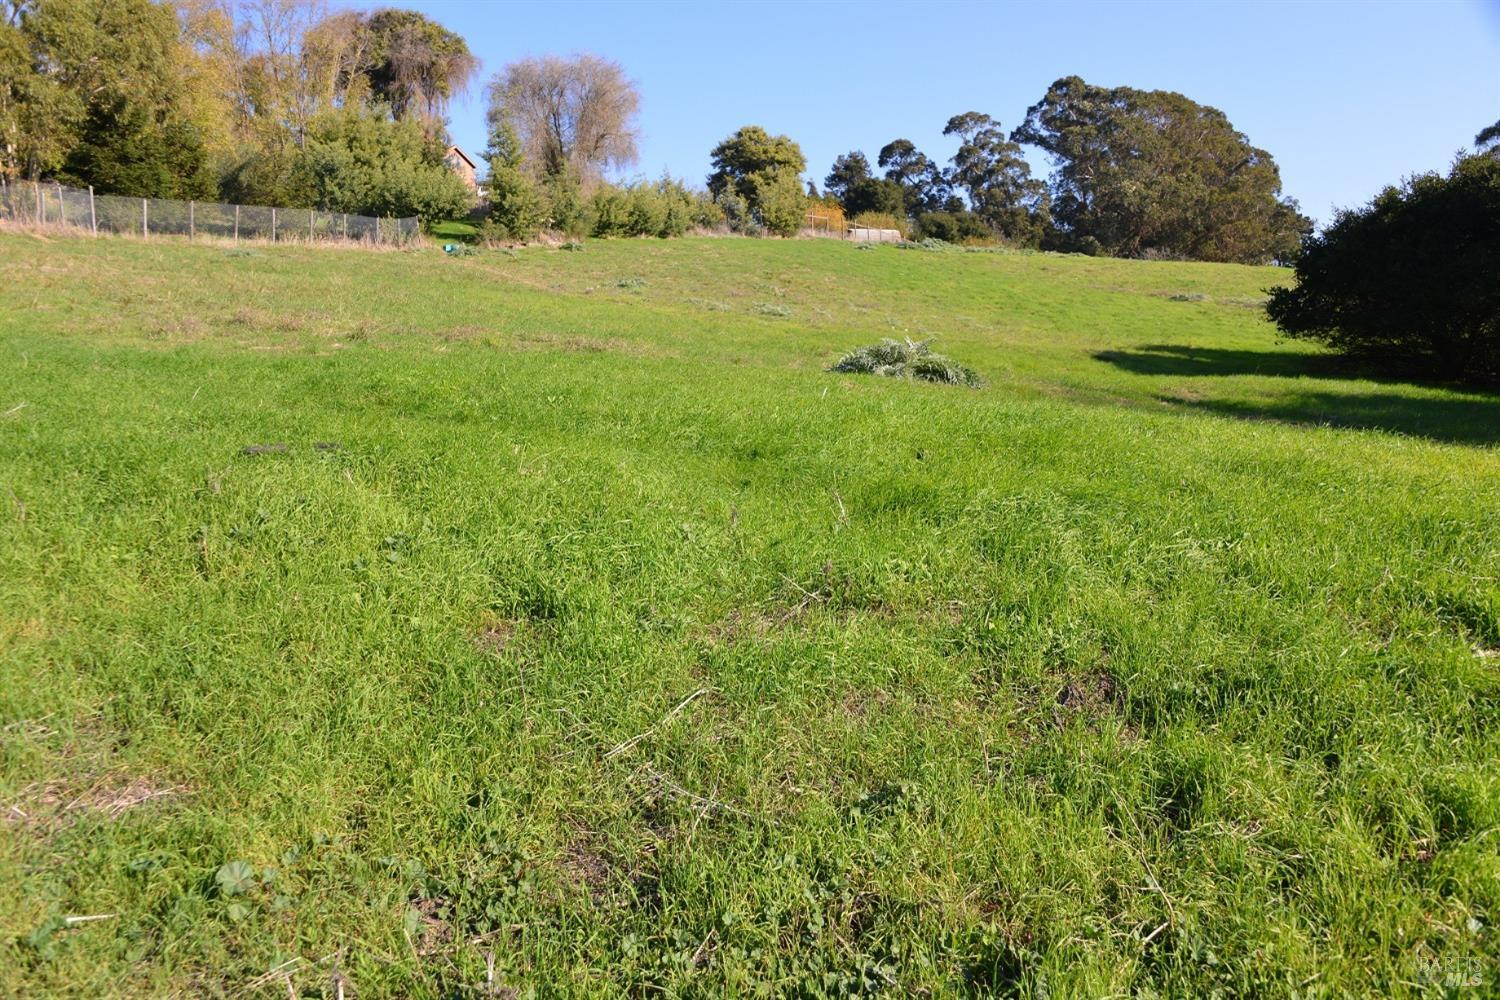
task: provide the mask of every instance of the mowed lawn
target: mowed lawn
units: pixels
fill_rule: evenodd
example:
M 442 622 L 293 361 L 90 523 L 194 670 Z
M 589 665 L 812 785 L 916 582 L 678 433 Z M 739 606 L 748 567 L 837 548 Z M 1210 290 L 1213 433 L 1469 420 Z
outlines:
M 1258 310 L 1278 269 L 729 239 L 613 242 L 446 259 L 443 254 L 0 236 L 0 995 L 429 997 L 901 995 L 1442 996 L 1500 990 L 1500 396 L 1356 378 L 1303 345 L 1279 341 Z M 924 338 L 989 379 L 980 391 L 825 373 L 840 352 L 887 336 Z

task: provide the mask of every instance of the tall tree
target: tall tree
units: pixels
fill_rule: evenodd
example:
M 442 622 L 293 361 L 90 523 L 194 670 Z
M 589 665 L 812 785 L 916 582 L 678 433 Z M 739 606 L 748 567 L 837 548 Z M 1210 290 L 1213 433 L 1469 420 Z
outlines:
M 363 68 L 373 96 L 387 104 L 396 119 L 412 116 L 440 126 L 449 101 L 467 88 L 478 69 L 478 61 L 471 53 L 462 37 L 415 11 L 383 8 L 370 15 L 365 27 L 369 37 L 367 60 Z
M 106 191 L 157 197 L 196 197 L 212 191 L 203 139 L 203 122 L 194 119 L 196 94 L 185 71 L 192 54 L 182 43 L 175 9 L 153 0 L 47 0 L 24 7 L 0 37 L 0 59 L 15 67 L 18 78 L 0 86 L 0 127 L 12 133 L 5 139 L 7 168 L 33 175 L 48 171 L 61 179 L 93 184 Z
M 730 192 L 742 199 L 762 226 L 779 235 L 792 235 L 802 225 L 806 209 L 806 199 L 799 176 L 806 167 L 806 159 L 797 143 L 785 135 L 771 136 L 762 126 L 744 126 L 717 145 L 712 152 L 713 172 L 708 179 L 709 190 L 717 198 Z
M 494 77 L 488 87 L 489 107 L 487 116 L 492 130 L 499 121 L 509 122 L 519 139 L 527 168 L 540 178 L 552 178 L 572 173 L 586 188 L 596 183 L 607 169 L 628 166 L 637 161 L 637 119 L 640 95 L 617 62 L 586 54 L 565 58 L 554 56 L 526 59 L 510 64 Z
M 1481 151 L 1494 153 L 1500 156 L 1500 120 L 1478 132 L 1475 138 L 1475 147 Z
M 1012 141 L 1036 145 L 1049 153 L 1055 164 L 1053 213 L 1074 246 L 1123 255 L 1157 252 L 1205 260 L 1263 262 L 1292 255 L 1310 222 L 1301 215 L 1294 200 L 1282 196 L 1279 172 L 1270 154 L 1251 145 L 1222 112 L 1172 92 L 1097 87 L 1074 76 L 1057 80 L 1011 135 Z
M 535 235 L 545 221 L 541 195 L 532 179 L 523 170 L 523 155 L 520 142 L 509 122 L 502 119 L 492 123 L 485 155 L 489 165 L 487 188 L 489 199 L 489 218 L 503 237 L 510 239 L 526 239 Z
M 949 118 L 943 134 L 960 137 L 960 147 L 953 157 L 950 175 L 953 184 L 966 193 L 972 211 L 1005 239 L 1029 245 L 1039 243 L 1050 225 L 1049 207 L 1045 184 L 1033 177 L 1018 144 L 1008 140 L 999 123 L 986 114 L 969 112 Z
M 942 182 L 942 169 L 907 139 L 897 139 L 883 146 L 878 155 L 877 163 L 885 172 L 885 178 L 901 187 L 905 212 L 914 217 L 922 212 L 940 210 L 945 199 Z
M 837 156 L 824 182 L 825 192 L 835 197 L 842 203 L 851 189 L 860 182 L 869 180 L 872 176 L 870 165 L 864 153 L 858 150 Z

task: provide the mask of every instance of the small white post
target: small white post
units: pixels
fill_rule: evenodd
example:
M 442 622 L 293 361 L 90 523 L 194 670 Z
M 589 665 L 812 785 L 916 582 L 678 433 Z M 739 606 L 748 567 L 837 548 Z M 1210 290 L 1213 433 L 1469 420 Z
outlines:
M 98 233 L 97 224 L 94 190 L 91 184 L 88 189 L 89 193 L 90 221 L 91 231 L 96 238 Z
M 342 214 L 341 233 L 343 239 L 347 241 L 347 220 L 348 216 L 346 212 Z
M 235 208 L 234 235 L 234 240 L 237 244 L 239 237 L 240 215 L 240 206 L 236 203 Z
M 190 199 L 189 206 L 189 236 L 191 242 L 194 239 L 195 233 L 195 202 Z
M 66 226 L 66 216 L 65 201 L 60 183 L 56 183 L 55 185 L 59 201 L 60 222 Z
M 148 200 L 142 197 L 142 210 L 143 238 L 149 238 L 148 207 Z
M 33 219 L 39 224 L 45 224 L 45 205 L 41 195 L 41 190 L 38 182 L 33 182 L 36 204 L 36 211 Z
M 272 227 L 272 241 L 275 242 L 277 234 L 277 211 L 274 207 L 271 209 Z

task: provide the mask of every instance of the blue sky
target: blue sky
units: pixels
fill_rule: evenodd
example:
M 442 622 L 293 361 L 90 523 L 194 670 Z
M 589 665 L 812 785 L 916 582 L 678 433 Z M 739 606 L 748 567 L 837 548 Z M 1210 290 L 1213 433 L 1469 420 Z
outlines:
M 1095 84 L 1174 90 L 1223 110 L 1234 124 L 1278 160 L 1285 188 L 1313 218 L 1326 222 L 1334 207 L 1353 207 L 1407 173 L 1444 167 L 1481 128 L 1500 118 L 1500 0 L 1396 2 L 1124 3 L 533 3 L 486 0 L 389 0 L 388 4 L 415 7 L 464 36 L 483 64 L 483 81 L 513 59 L 528 55 L 590 51 L 619 61 L 641 90 L 641 161 L 632 173 L 655 177 L 665 170 L 701 185 L 713 145 L 742 124 L 756 123 L 798 140 L 820 185 L 835 155 L 858 147 L 871 157 L 889 140 L 905 136 L 934 158 L 948 159 L 956 145 L 940 134 L 949 115 L 982 110 L 1012 128 L 1054 79 L 1074 73 Z M 451 131 L 471 156 L 484 149 L 483 84 L 450 108 Z M 1046 159 L 1032 151 L 1033 167 L 1045 171 Z

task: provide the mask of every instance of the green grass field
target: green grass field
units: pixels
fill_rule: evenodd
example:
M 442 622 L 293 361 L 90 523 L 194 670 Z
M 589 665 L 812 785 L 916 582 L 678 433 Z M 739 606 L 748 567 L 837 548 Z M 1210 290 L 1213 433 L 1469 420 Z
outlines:
M 1305 346 L 1279 341 L 1258 310 L 1277 269 L 727 239 L 603 243 L 446 259 L 443 254 L 0 237 L 0 996 L 405 996 L 653 995 L 1450 996 L 1500 990 L 1500 397 L 1350 377 Z M 888 336 L 924 338 L 989 380 L 979 391 L 824 372 L 842 351 Z

